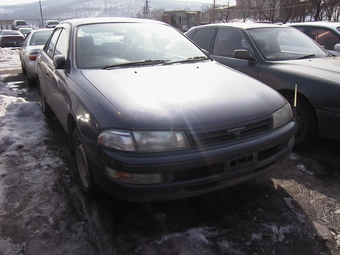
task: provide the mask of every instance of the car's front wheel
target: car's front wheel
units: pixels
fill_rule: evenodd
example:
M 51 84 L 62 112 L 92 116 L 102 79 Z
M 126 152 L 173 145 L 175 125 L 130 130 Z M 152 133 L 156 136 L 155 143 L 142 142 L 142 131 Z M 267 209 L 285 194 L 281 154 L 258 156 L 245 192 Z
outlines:
M 314 110 L 307 100 L 303 99 L 305 98 L 298 99 L 297 106 L 294 112 L 293 101 L 288 98 L 289 102 L 293 108 L 294 113 L 298 128 L 298 129 L 295 135 L 295 148 L 300 148 L 308 146 L 312 144 L 317 140 L 318 136 L 318 125 L 316 116 Z
M 81 187 L 84 192 L 90 195 L 93 194 L 93 193 L 95 189 L 95 185 L 90 167 L 87 156 L 84 144 L 80 133 L 78 129 L 79 128 L 75 128 L 73 132 L 73 149 L 76 162 L 77 171 L 79 176 L 79 183 Z
M 34 78 L 30 78 L 28 75 L 28 86 L 31 87 L 36 87 L 37 86 L 36 81 Z

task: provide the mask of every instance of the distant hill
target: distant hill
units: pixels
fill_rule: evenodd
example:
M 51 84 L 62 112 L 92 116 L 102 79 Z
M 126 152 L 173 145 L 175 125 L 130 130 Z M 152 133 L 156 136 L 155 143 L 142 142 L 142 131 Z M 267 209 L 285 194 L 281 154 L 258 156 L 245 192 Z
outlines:
M 122 17 L 135 17 L 137 13 L 142 11 L 145 4 L 145 0 L 57 0 L 59 1 L 51 0 L 41 1 L 43 17 L 44 20 L 52 19 L 63 20 L 71 18 L 96 17 L 102 16 L 103 17 L 109 16 Z M 0 20 L 12 20 L 16 19 L 35 20 L 40 20 L 40 9 L 39 2 L 14 5 L 10 6 L 0 5 Z M 209 0 L 207 0 L 207 3 L 202 3 L 202 0 L 192 0 L 192 2 L 171 0 L 149 0 L 150 11 L 156 9 L 171 10 L 193 10 L 200 11 L 203 5 L 213 5 L 213 0 L 211 0 L 211 4 L 209 4 Z

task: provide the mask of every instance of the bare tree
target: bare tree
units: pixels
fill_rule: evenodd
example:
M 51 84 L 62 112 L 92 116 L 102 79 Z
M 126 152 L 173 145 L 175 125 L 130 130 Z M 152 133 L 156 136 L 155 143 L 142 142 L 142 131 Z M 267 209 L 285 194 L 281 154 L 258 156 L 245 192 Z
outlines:
M 324 10 L 326 19 L 330 21 L 333 20 L 338 22 L 339 21 L 340 9 L 340 5 L 339 0 L 325 0 L 324 3 Z

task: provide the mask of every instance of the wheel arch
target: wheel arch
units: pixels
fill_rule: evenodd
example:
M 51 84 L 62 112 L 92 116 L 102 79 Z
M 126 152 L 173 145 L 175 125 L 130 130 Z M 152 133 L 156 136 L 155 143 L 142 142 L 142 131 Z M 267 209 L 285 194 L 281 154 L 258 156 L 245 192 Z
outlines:
M 308 98 L 303 94 L 299 92 L 297 94 L 297 103 L 301 100 L 308 105 L 310 109 L 313 113 L 319 123 L 315 109 L 315 108 Z M 283 90 L 278 90 L 278 92 L 290 102 L 294 102 L 294 97 L 295 93 L 293 90 L 289 90 L 285 89 Z M 292 106 L 293 108 L 293 105 Z
M 304 135 L 298 136 L 300 128 L 298 126 L 298 130 L 297 133 L 298 137 L 303 137 L 300 139 L 296 140 L 296 144 L 295 147 L 305 147 L 306 145 L 310 145 L 320 136 L 319 131 L 320 133 L 319 123 L 320 123 L 317 112 L 316 112 L 315 108 L 308 98 L 303 94 L 298 92 L 297 97 L 297 108 L 303 111 L 302 109 L 304 109 L 305 117 L 309 115 L 310 123 L 307 127 L 309 126 L 308 131 L 301 131 L 308 135 Z M 295 93 L 291 90 L 280 90 L 279 92 L 291 105 L 293 109 L 294 97 Z M 298 110 L 297 116 L 293 116 L 299 124 L 299 117 L 300 115 Z M 316 139 L 311 140 L 311 137 L 313 137 L 316 136 Z M 308 113 L 305 112 L 307 111 Z M 309 132 L 307 133 L 304 132 Z

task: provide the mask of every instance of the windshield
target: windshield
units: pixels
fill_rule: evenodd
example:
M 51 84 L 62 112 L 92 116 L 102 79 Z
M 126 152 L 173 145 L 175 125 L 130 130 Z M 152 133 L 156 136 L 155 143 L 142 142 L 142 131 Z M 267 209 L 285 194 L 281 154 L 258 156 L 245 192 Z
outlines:
M 181 33 L 169 26 L 161 24 L 135 23 L 105 23 L 103 24 L 95 24 L 85 25 L 78 27 L 76 37 L 76 63 L 78 68 L 99 68 L 135 65 L 165 64 L 165 62 L 196 61 L 207 59 L 206 55 L 183 35 Z
M 28 24 L 24 21 L 17 21 L 16 23 L 17 27 L 19 25 L 26 25 Z
M 328 52 L 324 50 L 319 46 L 310 38 L 306 35 L 296 29 L 288 27 L 268 27 L 264 28 L 259 28 L 247 30 L 250 36 L 253 40 L 256 46 L 262 55 L 266 60 L 274 61 L 289 60 L 308 58 L 325 57 L 328 55 Z

